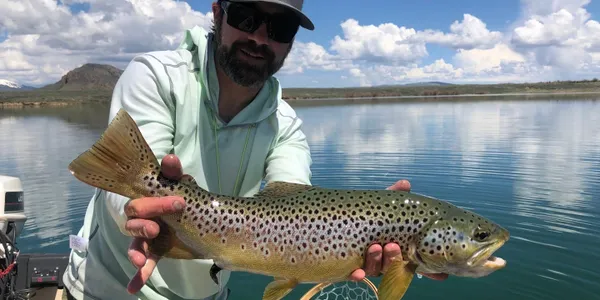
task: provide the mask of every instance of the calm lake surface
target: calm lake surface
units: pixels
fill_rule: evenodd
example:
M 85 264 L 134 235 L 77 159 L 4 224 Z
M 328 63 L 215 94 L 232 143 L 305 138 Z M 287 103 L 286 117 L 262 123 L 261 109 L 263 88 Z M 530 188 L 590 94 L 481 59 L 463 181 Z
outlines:
M 414 102 L 297 107 L 297 113 L 302 117 L 313 155 L 313 183 L 322 186 L 344 188 L 385 188 L 403 177 L 410 180 L 414 191 L 444 199 L 487 216 L 510 230 L 512 238 L 497 254 L 509 261 L 506 269 L 481 279 L 452 278 L 442 282 L 425 279 L 415 280 L 405 299 L 598 299 L 600 288 L 600 102 L 593 99 L 522 101 L 518 100 Z M 85 210 L 93 190 L 72 177 L 67 169 L 68 163 L 93 143 L 106 127 L 108 108 L 100 104 L 57 108 L 0 109 L 0 174 L 21 177 L 25 190 L 25 206 L 29 219 L 18 244 L 23 252 L 59 253 L 68 251 L 68 235 L 77 232 L 82 223 Z M 233 293 L 231 299 L 259 299 L 270 278 L 240 273 L 233 275 L 230 285 Z M 285 299 L 297 299 L 311 286 L 301 286 Z

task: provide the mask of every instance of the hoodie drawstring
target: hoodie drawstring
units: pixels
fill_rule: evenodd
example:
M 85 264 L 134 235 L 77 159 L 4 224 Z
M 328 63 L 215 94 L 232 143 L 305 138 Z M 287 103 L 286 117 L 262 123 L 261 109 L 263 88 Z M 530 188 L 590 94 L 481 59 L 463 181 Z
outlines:
M 216 115 L 213 111 L 213 131 L 215 142 L 215 146 L 217 169 L 218 183 L 219 193 L 222 194 L 220 164 L 219 149 L 218 145 L 219 145 L 217 133 L 217 124 Z M 239 193 L 238 186 L 239 182 L 245 154 L 249 140 L 250 134 L 252 129 L 257 125 L 251 123 L 248 128 L 244 145 L 243 149 L 241 154 L 240 163 L 236 177 L 233 194 L 236 195 Z

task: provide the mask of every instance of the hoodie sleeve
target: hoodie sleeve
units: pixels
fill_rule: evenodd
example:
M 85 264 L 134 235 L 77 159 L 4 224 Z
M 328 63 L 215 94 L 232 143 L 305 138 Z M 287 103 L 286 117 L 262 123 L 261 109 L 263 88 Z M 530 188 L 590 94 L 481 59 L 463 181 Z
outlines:
M 161 63 L 150 55 L 146 54 L 134 58 L 121 75 L 113 91 L 109 116 L 109 121 L 114 118 L 119 109 L 124 108 L 136 122 L 142 134 L 159 161 L 173 150 L 174 123 L 173 118 L 175 112 L 174 105 L 170 97 L 170 92 L 163 88 L 170 86 L 163 83 L 168 80 Z M 124 206 L 129 199 L 117 194 L 106 192 L 106 204 L 108 210 L 123 234 L 129 235 L 125 230 L 126 217 L 124 211 Z
M 311 171 L 310 169 L 312 162 L 309 146 L 305 135 L 302 130 L 302 121 L 295 113 L 284 101 L 277 112 L 279 121 L 279 134 L 273 146 L 266 159 L 266 172 L 265 179 L 267 183 L 274 181 L 282 181 L 305 184 L 311 184 Z

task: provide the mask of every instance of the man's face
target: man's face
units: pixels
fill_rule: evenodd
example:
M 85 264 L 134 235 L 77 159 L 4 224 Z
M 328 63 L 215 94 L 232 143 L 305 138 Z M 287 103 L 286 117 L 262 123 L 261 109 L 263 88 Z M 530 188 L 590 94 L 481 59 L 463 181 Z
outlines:
M 292 46 L 293 41 L 279 42 L 268 36 L 268 26 L 264 22 L 254 32 L 246 32 L 228 24 L 228 18 L 243 26 L 255 19 L 241 18 L 254 9 L 262 13 L 270 15 L 282 13 L 291 14 L 281 19 L 287 20 L 292 23 L 292 27 L 297 29 L 297 21 L 289 21 L 296 20 L 292 12 L 276 4 L 258 2 L 252 5 L 244 4 L 244 14 L 240 14 L 240 7 L 233 3 L 228 7 L 229 12 L 223 14 L 221 19 L 221 7 L 213 4 L 213 11 L 215 18 L 215 36 L 217 47 L 216 55 L 217 61 L 227 75 L 235 82 L 243 86 L 256 87 L 264 83 L 267 79 L 281 68 Z M 239 20 L 246 20 L 240 24 Z M 279 29 L 284 27 L 279 25 Z

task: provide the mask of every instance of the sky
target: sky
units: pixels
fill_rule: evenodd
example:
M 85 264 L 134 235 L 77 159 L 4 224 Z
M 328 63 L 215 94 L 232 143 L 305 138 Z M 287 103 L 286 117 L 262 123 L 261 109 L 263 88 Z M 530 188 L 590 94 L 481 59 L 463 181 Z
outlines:
M 332 87 L 371 86 L 429 81 L 441 81 L 453 83 L 493 83 L 591 79 L 600 76 L 600 0 L 515 0 L 477 1 L 473 0 L 435 1 L 326 0 L 322 1 L 305 1 L 304 10 L 316 26 L 314 31 L 300 29 L 291 52 L 284 66 L 276 75 L 284 87 Z M 133 57 L 144 52 L 175 49 L 185 30 L 198 25 L 208 29 L 212 23 L 211 1 L 205 0 L 0 0 L 0 78 L 27 85 L 38 86 L 56 82 L 67 72 L 85 63 L 105 63 L 124 69 Z

